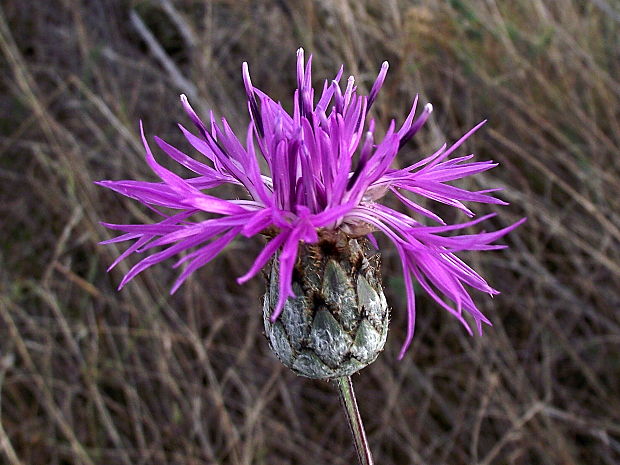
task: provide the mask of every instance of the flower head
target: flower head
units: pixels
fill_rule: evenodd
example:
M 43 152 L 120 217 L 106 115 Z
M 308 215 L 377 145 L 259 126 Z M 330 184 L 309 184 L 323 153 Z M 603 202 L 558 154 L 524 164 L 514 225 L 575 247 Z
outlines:
M 480 123 L 449 147 L 445 144 L 434 153 L 405 168 L 391 168 L 396 155 L 424 124 L 433 110 L 429 103 L 416 118 L 418 98 L 414 99 L 410 112 L 400 127 L 392 120 L 383 139 L 375 141 L 375 122 L 366 120 L 368 113 L 385 79 L 389 64 L 384 62 L 368 96 L 359 95 L 352 76 L 341 86 L 342 67 L 332 81 L 326 80 L 317 98 L 311 85 L 311 56 L 306 62 L 303 49 L 297 51 L 297 88 L 294 93 L 293 114 L 287 113 L 280 104 L 253 86 L 246 62 L 242 68 L 250 119 L 244 143 L 236 137 L 225 118 L 218 121 L 211 113 L 208 125 L 197 116 L 185 96 L 181 96 L 182 105 L 197 130 L 197 134 L 179 125 L 189 144 L 208 160 L 198 161 L 156 136 L 154 141 L 165 153 L 194 174 L 188 178 L 183 178 L 163 167 L 155 160 L 140 124 L 147 162 L 161 181 L 101 181 L 97 183 L 147 205 L 162 216 L 163 220 L 153 224 L 126 225 L 103 223 L 107 227 L 125 233 L 104 243 L 135 240 L 133 244 L 112 263 L 110 269 L 132 253 L 145 253 L 146 257 L 133 266 L 121 282 L 119 288 L 150 266 L 189 250 L 173 266 L 186 265 L 171 289 L 173 293 L 196 270 L 209 262 L 237 236 L 251 237 L 264 232 L 270 238 L 246 274 L 238 278 L 239 284 L 249 280 L 275 256 L 278 262 L 278 298 L 270 320 L 276 321 L 288 298 L 294 296 L 291 283 L 300 243 L 316 243 L 322 231 L 339 230 L 351 237 L 365 236 L 373 241 L 372 232 L 384 233 L 395 246 L 401 260 L 408 305 L 408 330 L 400 358 L 412 341 L 415 317 L 414 278 L 433 299 L 457 318 L 471 331 L 463 315 L 463 309 L 472 316 L 480 332 L 482 323 L 491 324 L 479 310 L 467 291 L 466 286 L 494 295 L 498 294 L 483 278 L 454 254 L 460 251 L 500 249 L 505 246 L 491 244 L 522 222 L 494 232 L 445 236 L 441 234 L 466 228 L 488 219 L 491 215 L 449 226 L 436 214 L 415 201 L 423 197 L 457 208 L 470 217 L 475 216 L 463 202 L 506 204 L 488 194 L 495 190 L 470 191 L 450 185 L 451 181 L 488 170 L 497 165 L 491 161 L 470 161 L 474 155 L 449 158 L 484 122 Z M 247 191 L 249 199 L 221 199 L 206 193 L 209 189 L 226 183 L 239 185 Z M 378 202 L 388 193 L 394 195 L 411 214 L 407 215 Z M 201 212 L 213 214 L 212 218 L 200 221 L 194 217 Z M 438 224 L 428 227 L 420 222 L 422 216 Z M 165 214 L 158 207 L 176 210 L 175 214 Z

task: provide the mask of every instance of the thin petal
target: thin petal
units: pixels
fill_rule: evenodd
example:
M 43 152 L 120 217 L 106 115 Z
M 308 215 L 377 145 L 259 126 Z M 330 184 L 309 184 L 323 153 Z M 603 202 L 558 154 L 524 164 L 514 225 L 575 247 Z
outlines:
M 247 273 L 237 279 L 238 284 L 243 284 L 257 274 L 262 269 L 288 237 L 289 232 L 286 231 L 279 234 L 267 243 L 255 260 L 253 264 Z

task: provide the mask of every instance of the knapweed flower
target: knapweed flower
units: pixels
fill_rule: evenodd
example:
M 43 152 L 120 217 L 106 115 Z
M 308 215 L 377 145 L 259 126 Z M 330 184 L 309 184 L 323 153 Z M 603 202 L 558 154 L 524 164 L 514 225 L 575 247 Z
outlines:
M 120 288 L 145 269 L 168 258 L 182 254 L 174 266 L 186 265 L 171 289 L 173 293 L 196 270 L 209 262 L 236 237 L 263 234 L 269 239 L 246 274 L 237 279 L 241 284 L 268 267 L 268 293 L 265 299 L 268 331 L 289 331 L 283 347 L 276 348 L 286 364 L 293 365 L 306 349 L 316 351 L 331 371 L 345 358 L 372 361 L 377 353 L 364 353 L 364 340 L 377 352 L 383 347 L 387 325 L 387 306 L 381 287 L 373 233 L 381 232 L 393 243 L 400 258 L 407 297 L 408 320 L 407 335 L 400 354 L 402 358 L 413 337 L 415 316 L 414 278 L 438 305 L 452 313 L 471 332 L 463 311 L 471 315 L 479 331 L 489 320 L 479 311 L 466 288 L 497 294 L 480 275 L 456 256 L 459 251 L 500 249 L 505 246 L 491 244 L 521 223 L 493 232 L 444 236 L 486 220 L 490 215 L 458 224 L 447 225 L 440 216 L 418 203 L 421 197 L 452 206 L 473 218 L 473 213 L 463 202 L 506 204 L 488 194 L 495 190 L 469 191 L 448 183 L 496 167 L 492 161 L 470 161 L 474 155 L 449 158 L 485 121 L 477 125 L 449 147 L 445 144 L 434 153 L 404 168 L 393 168 L 395 157 L 427 120 L 433 108 L 428 103 L 416 118 L 417 96 L 403 124 L 391 122 L 382 140 L 375 140 L 375 122 L 366 117 L 385 79 L 389 64 L 384 62 L 368 96 L 358 94 L 353 76 L 341 87 L 342 67 L 333 80 L 326 80 L 317 99 L 311 81 L 311 56 L 306 63 L 302 48 L 297 53 L 297 88 L 294 93 L 292 114 L 252 84 L 246 62 L 242 68 L 250 120 L 244 142 L 238 139 L 225 119 L 217 120 L 211 112 L 209 123 L 202 122 L 183 95 L 182 106 L 197 129 L 197 134 L 179 125 L 187 141 L 205 160 L 199 161 L 156 137 L 155 142 L 165 153 L 194 174 L 184 179 L 156 162 L 140 124 L 147 162 L 161 181 L 102 181 L 98 183 L 146 205 L 164 218 L 155 224 L 103 224 L 124 234 L 105 242 L 135 241 L 109 268 L 134 252 L 147 255 L 124 276 Z M 222 199 L 204 192 L 226 183 L 239 185 L 248 193 L 245 199 Z M 398 199 L 409 215 L 379 203 L 388 194 Z M 320 332 L 329 332 L 335 320 L 344 330 L 320 340 Z M 272 326 L 287 306 L 294 310 L 282 325 Z M 349 374 L 354 368 L 339 372 L 304 373 L 316 377 Z M 359 329 L 366 332 L 360 337 L 349 333 Z M 422 217 L 432 221 L 437 225 L 424 225 Z M 196 219 L 206 211 L 210 219 Z M 271 346 L 278 345 L 283 339 L 274 338 Z M 315 319 L 309 312 L 321 313 Z

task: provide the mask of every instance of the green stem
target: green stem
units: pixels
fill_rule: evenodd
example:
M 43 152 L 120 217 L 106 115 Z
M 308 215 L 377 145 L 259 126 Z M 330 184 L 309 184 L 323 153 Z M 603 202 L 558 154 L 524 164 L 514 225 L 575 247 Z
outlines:
M 358 408 L 350 376 L 344 376 L 335 379 L 339 392 L 341 401 L 345 411 L 352 433 L 356 450 L 359 458 L 360 465 L 372 465 L 374 464 L 362 421 Z

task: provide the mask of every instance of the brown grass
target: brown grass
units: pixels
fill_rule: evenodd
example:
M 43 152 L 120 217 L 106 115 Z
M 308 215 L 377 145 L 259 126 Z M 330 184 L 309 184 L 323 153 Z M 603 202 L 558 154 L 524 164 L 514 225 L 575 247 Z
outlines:
M 97 179 L 150 179 L 137 135 L 137 120 L 143 118 L 148 132 L 179 142 L 173 122 L 184 121 L 176 96 L 183 91 L 204 111 L 210 107 L 242 128 L 247 121 L 239 63 L 249 60 L 255 84 L 286 102 L 293 86 L 294 51 L 300 44 L 315 54 L 316 77 L 330 76 L 341 62 L 367 86 L 385 58 L 392 68 L 374 113 L 383 126 L 393 117 L 402 118 L 415 92 L 437 108 L 429 126 L 399 161 L 409 163 L 446 140 L 453 140 L 483 117 L 491 122 L 467 144 L 482 159 L 497 159 L 502 166 L 471 182 L 507 188 L 502 196 L 511 202 L 494 222 L 498 228 L 526 214 L 528 223 L 507 239 L 511 250 L 468 257 L 504 293 L 493 300 L 477 299 L 496 325 L 482 337 L 469 338 L 454 320 L 421 296 L 415 343 L 403 363 L 394 359 L 404 336 L 403 292 L 396 256 L 386 250 L 384 276 L 394 314 L 387 350 L 376 363 L 354 378 L 377 464 L 620 464 L 620 7 L 613 1 L 457 0 L 442 2 L 394 0 L 259 1 L 7 1 L 0 5 L 0 421 L 0 462 L 11 464 L 352 464 L 356 458 L 332 385 L 294 377 L 271 356 L 262 335 L 260 279 L 240 288 L 233 280 L 245 271 L 261 244 L 239 240 L 199 273 L 173 298 L 167 293 L 174 274 L 165 266 L 154 267 L 118 293 L 114 289 L 127 265 L 108 275 L 104 270 L 120 251 L 96 244 L 110 235 L 97 221 L 150 222 L 149 212 L 92 184 Z

